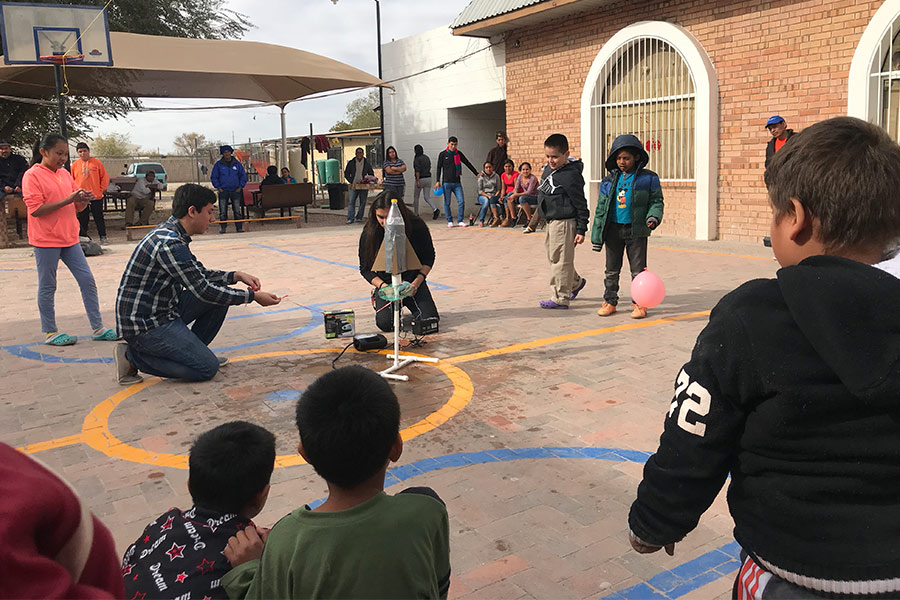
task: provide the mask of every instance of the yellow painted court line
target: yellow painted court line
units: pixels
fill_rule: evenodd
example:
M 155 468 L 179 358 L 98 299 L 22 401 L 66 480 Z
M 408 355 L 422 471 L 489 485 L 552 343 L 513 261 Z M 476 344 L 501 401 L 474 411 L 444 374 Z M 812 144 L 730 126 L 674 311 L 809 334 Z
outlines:
M 453 364 L 458 364 L 495 356 L 503 355 L 563 342 L 575 340 L 613 332 L 637 329 L 673 322 L 708 316 L 711 311 L 705 310 L 647 321 L 641 321 L 604 328 L 590 330 L 535 340 L 480 352 L 450 358 L 443 361 Z
M 126 399 L 143 390 L 160 382 L 160 378 L 151 378 L 120 391 L 94 407 L 84 420 L 80 436 L 69 436 L 74 439 L 68 443 L 83 442 L 92 448 L 108 456 L 134 462 L 164 467 L 188 469 L 188 456 L 152 451 L 129 445 L 116 438 L 109 428 L 109 419 L 114 409 Z M 454 386 L 453 393 L 446 403 L 423 419 L 401 431 L 401 437 L 406 441 L 438 427 L 463 409 L 472 398 L 474 392 L 471 380 L 464 371 L 446 362 L 433 364 L 450 379 Z M 261 353 L 231 358 L 230 362 L 236 362 L 295 355 L 338 353 L 340 348 L 316 349 Z M 298 454 L 276 456 L 276 468 L 306 464 Z M 34 444 L 25 448 L 44 446 L 67 438 Z M 34 452 L 53 446 L 37 448 Z M 391 354 L 386 349 L 382 354 Z
M 649 246 L 649 248 L 666 251 L 692 253 L 731 257 L 758 260 L 773 261 L 775 255 L 766 257 L 719 252 L 709 251 L 704 250 L 686 249 L 655 246 Z
M 73 435 L 62 437 L 47 441 L 30 444 L 18 448 L 16 449 L 26 454 L 30 454 L 43 451 L 77 444 L 82 442 L 82 435 L 80 434 Z

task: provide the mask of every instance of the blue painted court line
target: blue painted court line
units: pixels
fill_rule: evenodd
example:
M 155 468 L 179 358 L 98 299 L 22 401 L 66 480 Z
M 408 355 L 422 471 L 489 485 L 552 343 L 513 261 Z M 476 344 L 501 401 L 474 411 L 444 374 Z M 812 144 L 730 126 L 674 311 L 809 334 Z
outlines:
M 279 390 L 266 394 L 266 400 L 276 402 L 290 402 L 298 400 L 302 394 L 302 390 L 284 389 L 286 390 Z
M 11 354 L 21 358 L 49 363 L 77 364 L 82 363 L 94 364 L 115 362 L 112 357 L 87 358 L 79 358 L 45 354 L 35 351 L 32 347 L 45 345 L 41 342 L 34 342 L 27 344 L 10 345 L 1 348 Z M 303 334 L 323 324 L 324 320 L 321 311 L 312 310 L 306 307 L 297 307 L 296 310 L 309 310 L 311 318 L 307 324 L 284 334 L 231 346 L 213 348 L 213 352 L 227 352 L 286 340 Z M 270 313 L 258 313 L 256 316 Z
M 628 449 L 583 447 L 539 447 L 533 448 L 497 449 L 486 451 L 453 453 L 441 457 L 421 459 L 414 462 L 389 469 L 384 480 L 386 488 L 426 473 L 444 468 L 531 459 L 566 458 L 579 458 L 625 462 L 644 463 L 652 453 Z M 674 600 L 706 584 L 726 576 L 738 569 L 740 548 L 737 542 L 732 542 L 655 576 L 647 581 L 604 597 L 600 600 Z M 321 505 L 327 498 L 320 498 L 308 504 L 311 509 Z M 623 548 L 628 541 L 623 540 Z
M 309 255 L 299 253 L 280 248 L 258 243 L 252 243 L 249 245 L 261 248 L 289 255 L 297 257 L 351 269 L 357 271 L 359 270 L 359 265 L 350 264 L 333 261 Z M 454 289 L 453 287 L 435 282 L 429 280 L 428 287 L 432 290 L 445 290 Z
M 665 571 L 644 582 L 623 590 L 605 596 L 600 600 L 636 600 L 655 599 L 674 600 L 711 582 L 733 573 L 740 567 L 739 559 L 741 548 L 737 542 L 733 542 L 708 552 L 673 569 Z

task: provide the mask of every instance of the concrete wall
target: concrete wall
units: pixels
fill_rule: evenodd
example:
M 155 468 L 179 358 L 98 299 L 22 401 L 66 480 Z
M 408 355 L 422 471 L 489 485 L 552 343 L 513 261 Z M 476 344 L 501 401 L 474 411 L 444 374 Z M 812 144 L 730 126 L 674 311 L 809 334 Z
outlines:
M 771 114 L 781 114 L 794 130 L 847 112 L 849 68 L 861 35 L 883 2 L 867 0 L 723 0 L 718 2 L 689 0 L 655 0 L 630 4 L 627 10 L 596 9 L 512 31 L 507 38 L 506 68 L 507 84 L 507 122 L 517 155 L 541 165 L 543 139 L 554 130 L 568 135 L 573 156 L 581 155 L 580 99 L 590 67 L 605 43 L 620 29 L 641 21 L 664 21 L 682 26 L 697 39 L 710 58 L 718 80 L 719 96 L 717 211 L 719 238 L 755 242 L 768 233 L 769 209 L 763 178 L 765 144 L 770 137 L 763 125 Z M 660 233 L 694 236 L 694 183 L 662 184 L 667 207 Z
M 445 148 L 448 136 L 455 135 L 459 138 L 459 147 L 477 169 L 493 144 L 496 129 L 505 129 L 505 110 L 503 106 L 506 91 L 505 70 L 505 47 L 500 43 L 456 64 L 396 82 L 394 91 L 385 90 L 385 146 L 395 146 L 401 159 L 410 164 L 406 176 L 406 195 L 408 202 L 412 199 L 414 178 L 412 170 L 413 146 L 420 143 L 434 164 L 440 151 Z M 489 40 L 454 37 L 448 28 L 443 27 L 382 45 L 384 79 L 390 80 L 434 67 L 490 45 Z M 464 168 L 463 180 L 467 211 L 475 205 L 475 178 Z

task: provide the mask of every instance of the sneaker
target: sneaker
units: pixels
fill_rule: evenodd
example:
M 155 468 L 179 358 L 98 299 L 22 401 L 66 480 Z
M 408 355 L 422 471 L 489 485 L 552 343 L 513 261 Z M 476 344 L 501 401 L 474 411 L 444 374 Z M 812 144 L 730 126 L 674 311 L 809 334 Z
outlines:
M 110 241 L 109 243 L 108 237 L 104 236 L 103 235 L 100 239 L 100 244 L 103 245 L 109 245 Z
M 218 363 L 220 368 L 223 367 L 229 363 L 229 361 L 228 357 L 217 355 L 217 357 Z
M 586 284 L 586 278 L 582 277 L 580 284 L 577 288 L 570 293 L 570 300 L 574 300 L 585 286 Z
M 433 220 L 437 220 L 438 219 L 440 215 L 440 211 L 438 209 L 434 209 L 432 216 Z
M 452 222 L 448 222 L 447 225 L 448 228 L 454 228 L 456 225 Z
M 143 377 L 139 375 L 137 369 L 128 360 L 126 355 L 127 343 L 117 343 L 114 352 L 114 357 L 116 369 L 116 381 L 122 385 L 131 385 L 143 381 Z
M 616 306 L 606 302 L 603 302 L 600 308 L 597 312 L 598 316 L 604 317 L 612 315 L 616 312 Z
M 346 222 L 347 225 L 353 224 L 354 222 L 354 220 L 352 219 L 348 219 Z
M 457 224 L 458 227 L 460 227 L 464 228 L 469 226 L 466 222 L 462 221 Z
M 644 319 L 647 315 L 647 309 L 636 304 L 632 302 L 632 307 L 633 309 L 631 313 L 631 318 L 636 319 Z

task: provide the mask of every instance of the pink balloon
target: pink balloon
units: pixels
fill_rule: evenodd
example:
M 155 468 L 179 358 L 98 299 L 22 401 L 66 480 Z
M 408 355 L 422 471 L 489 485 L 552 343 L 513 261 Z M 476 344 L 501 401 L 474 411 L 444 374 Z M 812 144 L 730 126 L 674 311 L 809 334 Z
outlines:
M 665 296 L 665 285 L 659 276 L 646 269 L 632 280 L 631 289 L 631 295 L 634 302 L 643 307 L 648 308 L 652 308 L 658 306 L 663 300 Z

